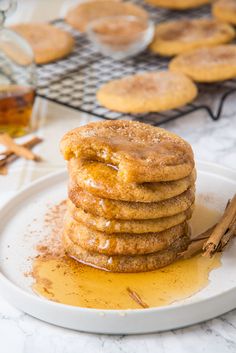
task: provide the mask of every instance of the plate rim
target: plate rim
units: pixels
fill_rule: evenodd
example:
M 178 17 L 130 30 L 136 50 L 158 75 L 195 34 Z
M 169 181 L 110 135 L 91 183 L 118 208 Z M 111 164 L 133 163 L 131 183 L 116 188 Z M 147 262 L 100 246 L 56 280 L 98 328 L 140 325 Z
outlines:
M 198 304 L 201 303 L 206 304 L 216 298 L 220 299 L 223 296 L 228 295 L 230 296 L 232 292 L 236 291 L 236 285 L 235 287 L 214 295 L 208 298 L 203 299 L 199 299 L 195 302 L 182 303 L 178 305 L 178 301 L 174 306 L 170 305 L 167 305 L 159 307 L 153 307 L 144 309 L 106 309 L 88 308 L 70 305 L 68 304 L 58 303 L 39 296 L 35 293 L 30 293 L 25 290 L 14 283 L 3 274 L 0 266 L 0 282 L 9 287 L 13 290 L 21 295 L 25 296 L 36 303 L 45 304 L 63 310 L 81 313 L 96 314 L 105 313 L 111 315 L 116 315 L 122 313 L 133 315 L 133 316 L 145 313 L 155 313 L 172 311 L 173 309 L 177 310 L 190 307 L 194 304 Z M 64 168 L 58 171 L 50 173 L 45 176 L 41 177 L 24 187 L 16 193 L 6 202 L 0 207 L 0 217 L 6 213 L 14 200 L 21 198 L 25 192 L 31 192 L 34 188 L 52 180 L 53 179 L 57 178 L 57 181 L 63 178 L 67 175 L 67 171 Z M 219 175 L 231 180 L 235 182 L 236 176 L 236 170 L 222 166 L 219 164 L 197 160 L 196 162 L 197 170 Z M 0 230 L 0 237 L 1 235 L 1 228 Z

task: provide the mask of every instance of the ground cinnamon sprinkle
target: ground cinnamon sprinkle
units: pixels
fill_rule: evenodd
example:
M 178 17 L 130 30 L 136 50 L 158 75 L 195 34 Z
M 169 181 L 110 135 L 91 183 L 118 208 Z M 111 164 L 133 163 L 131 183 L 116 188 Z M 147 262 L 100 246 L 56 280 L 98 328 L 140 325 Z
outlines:
M 99 35 L 99 40 L 104 44 L 108 44 L 114 46 L 130 45 L 130 44 L 141 39 L 145 30 L 147 30 L 148 25 L 146 21 L 140 18 L 133 17 L 119 16 L 114 17 L 108 17 L 100 19 L 93 24 L 92 28 L 96 35 Z
M 35 247 L 41 257 L 62 257 L 65 255 L 63 247 L 61 242 L 61 238 L 63 230 L 63 223 L 64 217 L 66 210 L 66 200 L 62 200 L 59 204 L 51 206 L 45 215 L 44 226 L 47 231 L 48 235 Z

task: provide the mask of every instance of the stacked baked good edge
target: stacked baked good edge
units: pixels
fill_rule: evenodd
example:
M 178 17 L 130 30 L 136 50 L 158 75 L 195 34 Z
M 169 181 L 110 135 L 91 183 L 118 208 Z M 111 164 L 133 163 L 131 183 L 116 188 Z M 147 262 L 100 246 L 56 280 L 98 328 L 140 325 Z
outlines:
M 178 258 L 178 254 L 188 247 L 190 240 L 190 230 L 187 222 L 192 216 L 195 194 L 195 182 L 196 176 L 193 153 L 189 144 L 178 136 L 163 129 L 138 122 L 121 120 L 91 123 L 68 132 L 61 141 L 61 150 L 64 157 L 68 162 L 69 177 L 67 211 L 64 223 L 63 244 L 67 254 L 82 263 L 105 270 L 116 272 L 134 272 L 151 271 L 170 264 Z

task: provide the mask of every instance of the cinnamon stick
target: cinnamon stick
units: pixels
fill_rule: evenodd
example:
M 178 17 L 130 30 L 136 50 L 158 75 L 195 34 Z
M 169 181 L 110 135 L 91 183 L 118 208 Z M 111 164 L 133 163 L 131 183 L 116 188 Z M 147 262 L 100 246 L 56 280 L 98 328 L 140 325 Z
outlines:
M 136 292 L 132 290 L 128 287 L 126 289 L 130 297 L 139 305 L 144 308 L 149 308 L 149 307 L 140 297 Z
M 236 235 L 236 219 L 235 221 L 229 229 L 224 235 L 221 240 L 217 249 L 217 251 L 223 251 L 224 247 L 225 248 L 232 238 L 232 237 Z
M 39 158 L 33 152 L 22 145 L 16 144 L 14 141 L 8 134 L 4 133 L 5 134 L 0 134 L 0 144 L 4 145 L 8 150 L 7 153 L 9 156 L 9 152 L 12 152 L 18 156 L 30 160 L 36 160 Z
M 19 158 L 20 157 L 12 152 L 11 153 L 7 153 L 6 157 L 0 160 L 0 172 L 2 175 L 1 171 L 5 169 L 5 167 Z M 32 139 L 26 142 L 21 145 L 22 146 L 28 149 L 32 148 L 43 141 L 41 138 L 37 137 L 33 137 Z
M 206 240 L 207 239 L 208 239 L 214 229 L 216 225 L 216 224 L 214 225 L 205 231 L 199 234 L 199 235 L 192 239 L 190 244 L 186 250 L 179 254 L 179 258 L 183 259 L 187 259 L 190 258 L 199 253 L 202 252 L 203 245 L 205 244 Z
M 2 166 L 1 168 L 0 166 L 0 175 L 7 175 L 8 171 L 6 166 Z
M 206 243 L 204 244 L 203 249 L 204 253 L 202 254 L 205 256 L 211 256 L 216 252 L 223 237 L 233 224 L 236 214 L 236 196 L 235 194 L 233 198 L 230 202 L 226 208 L 220 220 L 214 229 L 212 233 Z

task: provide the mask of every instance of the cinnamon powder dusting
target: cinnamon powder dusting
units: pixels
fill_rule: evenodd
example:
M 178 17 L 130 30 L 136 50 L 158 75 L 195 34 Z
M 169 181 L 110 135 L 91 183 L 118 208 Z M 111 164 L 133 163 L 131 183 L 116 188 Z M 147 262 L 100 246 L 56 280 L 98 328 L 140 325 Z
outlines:
M 66 200 L 63 200 L 58 204 L 51 206 L 45 215 L 44 224 L 45 229 L 50 234 L 44 238 L 36 247 L 39 254 L 38 256 L 46 258 L 51 257 L 61 258 L 65 256 L 64 250 L 62 245 L 61 238 L 63 230 L 63 225 L 64 217 L 66 210 Z

